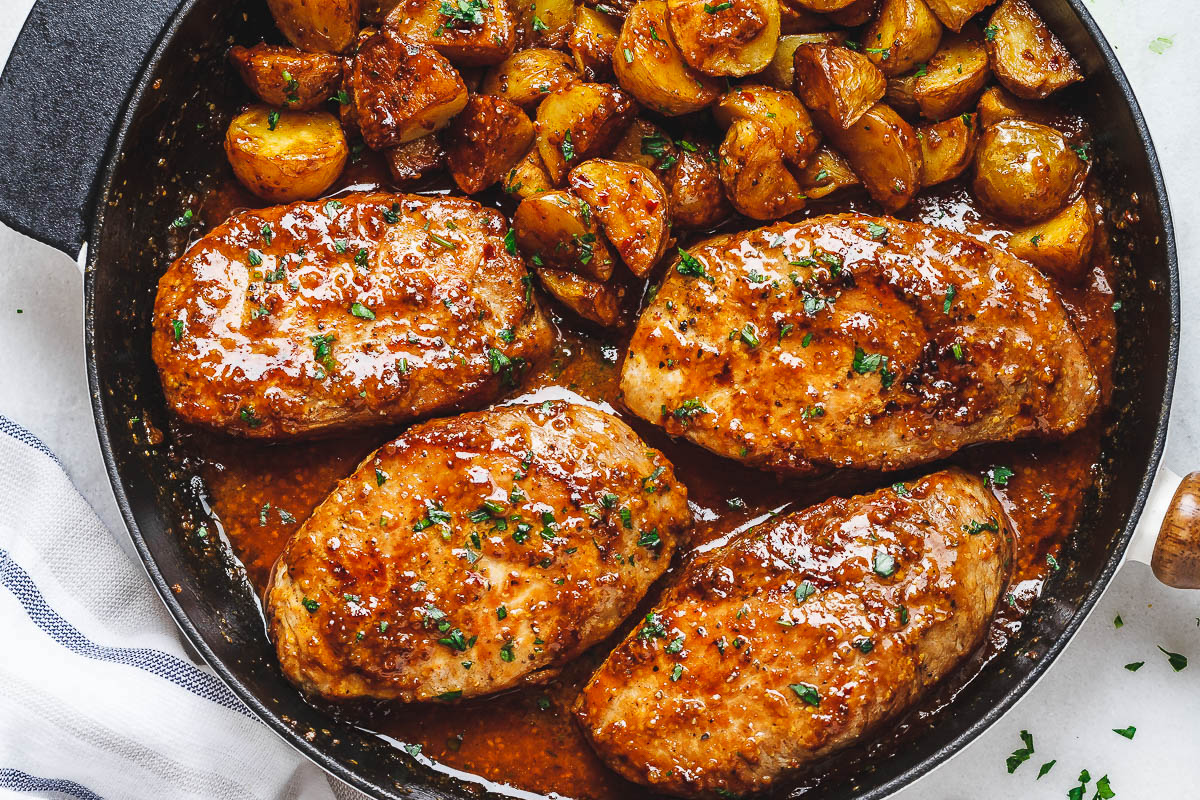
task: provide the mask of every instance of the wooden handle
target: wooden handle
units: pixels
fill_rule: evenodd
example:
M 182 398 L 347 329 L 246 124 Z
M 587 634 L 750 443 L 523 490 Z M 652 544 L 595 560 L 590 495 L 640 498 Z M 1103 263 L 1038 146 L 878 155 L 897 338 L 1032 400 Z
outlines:
M 1175 493 L 1162 523 L 1154 549 L 1151 566 L 1156 577 L 1166 585 L 1183 589 L 1200 589 L 1200 472 L 1193 472 L 1184 478 Z

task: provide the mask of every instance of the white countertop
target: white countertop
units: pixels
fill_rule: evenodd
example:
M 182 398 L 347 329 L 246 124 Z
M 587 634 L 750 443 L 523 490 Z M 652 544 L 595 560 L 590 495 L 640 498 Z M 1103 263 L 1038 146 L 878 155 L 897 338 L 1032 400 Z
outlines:
M 1157 583 L 1147 567 L 1134 563 L 1122 568 L 1098 608 L 1047 675 L 1003 719 L 944 766 L 893 797 L 897 800 L 1036 800 L 1065 797 L 1083 768 L 1092 775 L 1085 799 L 1095 794 L 1095 780 L 1106 773 L 1118 798 L 1186 798 L 1200 793 L 1200 594 L 1170 590 Z M 85 376 L 82 277 L 74 260 L 0 226 L 0 413 L 30 429 L 60 457 L 73 481 L 128 550 L 128 539 L 111 494 L 95 435 Z M 1162 162 L 1175 218 L 1183 286 L 1183 342 L 1165 465 L 1182 474 L 1200 467 L 1200 369 L 1200 335 L 1191 323 L 1200 301 L 1200 191 L 1200 167 L 1193 124 L 1200 125 L 1200 96 L 1195 83 L 1195 55 L 1200 49 L 1195 0 L 1090 0 L 1091 10 L 1115 48 L 1139 98 Z M 0 1 L 0 61 L 7 53 L 33 0 Z M 1012 775 L 1006 773 L 1005 758 L 1021 745 L 1020 730 L 1033 734 L 1036 753 Z M 1183 672 L 1173 672 L 1157 646 L 1191 657 L 1191 665 Z M 1045 778 L 1035 781 L 1039 766 L 1053 759 L 1058 762 Z M 1138 729 L 1133 741 L 1111 732 L 1132 725 Z M 1161 54 L 1149 46 L 1161 36 L 1172 42 Z M 1135 674 L 1122 666 L 1137 660 L 1147 664 Z M 1118 613 L 1125 623 L 1119 630 L 1112 623 Z

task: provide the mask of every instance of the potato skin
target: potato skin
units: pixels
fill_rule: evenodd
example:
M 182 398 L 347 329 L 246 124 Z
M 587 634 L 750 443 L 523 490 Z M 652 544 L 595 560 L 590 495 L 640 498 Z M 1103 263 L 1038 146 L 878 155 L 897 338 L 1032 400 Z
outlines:
M 758 76 L 766 84 L 778 89 L 792 91 L 795 85 L 794 70 L 794 52 L 802 44 L 842 45 L 847 38 L 845 32 L 839 32 L 789 34 L 781 36 L 771 61 Z
M 924 74 L 916 78 L 913 93 L 914 99 L 923 116 L 932 120 L 943 120 L 961 113 L 973 105 L 990 77 L 989 59 L 982 35 L 973 26 L 962 33 L 951 33 L 944 36 L 939 50 L 930 60 Z
M 680 147 L 677 158 L 668 177 L 667 184 L 669 189 L 671 217 L 674 228 L 700 230 L 713 227 L 730 216 L 733 210 L 724 192 L 717 163 L 716 147 L 705 142 L 702 146 L 693 145 L 695 149 Z
M 839 153 L 823 146 L 817 151 L 804 168 L 800 170 L 797 176 L 802 190 L 809 199 L 821 199 L 841 189 L 862 183 L 846 159 Z
M 918 63 L 927 61 L 936 51 L 940 42 L 943 28 L 939 20 L 922 0 L 883 0 L 878 17 L 863 33 L 862 45 L 866 54 L 886 76 L 899 75 L 911 69 Z
M 354 61 L 353 88 L 357 119 L 364 140 L 371 149 L 385 149 L 422 137 L 446 125 L 468 102 L 467 88 L 458 73 L 443 56 L 433 49 L 385 28 L 362 44 Z
M 836 25 L 847 27 L 856 27 L 865 24 L 874 18 L 878 12 L 880 0 L 854 0 L 850 4 L 836 11 L 829 12 L 827 18 Z
M 795 177 L 784 164 L 784 154 L 777 137 L 777 130 L 755 119 L 741 118 L 734 120 L 720 149 L 719 171 L 726 194 L 735 209 L 744 215 L 757 220 L 774 220 L 800 210 L 805 206 L 805 197 Z
M 384 153 L 392 180 L 397 185 L 403 187 L 421 181 L 444 168 L 446 164 L 446 153 L 439 134 L 431 134 L 390 149 Z
M 713 78 L 690 68 L 668 34 L 667 7 L 663 0 L 641 0 L 629 11 L 618 38 L 613 64 L 618 83 L 639 101 L 659 113 L 672 116 L 698 111 L 716 100 L 720 92 L 720 84 Z
M 960 32 L 968 21 L 983 9 L 996 2 L 996 0 L 924 0 L 933 12 L 946 27 L 956 32 Z
M 315 198 L 324 192 L 341 174 L 349 154 L 348 146 L 341 126 L 333 115 L 322 111 L 275 111 L 265 106 L 253 106 L 231 120 L 224 142 L 226 154 L 238 180 L 257 196 L 276 203 Z
M 634 275 L 644 278 L 662 257 L 669 239 L 668 198 L 663 185 L 651 169 L 641 165 L 604 159 L 592 159 L 575 167 L 568 175 L 568 184 L 573 194 L 591 207 L 593 214 L 598 217 L 604 234 Z
M 520 199 L 524 199 L 543 192 L 552 190 L 554 185 L 545 169 L 536 144 L 528 149 L 524 156 L 504 177 L 502 183 L 503 191 Z
M 590 81 L 611 80 L 614 76 L 612 61 L 620 31 L 620 21 L 608 15 L 582 4 L 575 6 L 575 16 L 568 43 L 579 71 Z
M 657 171 L 660 175 L 673 167 L 679 156 L 679 148 L 671 137 L 661 128 L 648 120 L 639 117 L 626 129 L 625 133 L 612 149 L 608 157 L 612 160 L 637 164 Z
M 309 110 L 320 105 L 336 93 L 340 84 L 342 72 L 341 59 L 328 53 L 309 53 L 297 49 L 260 43 L 252 47 L 234 46 L 228 54 L 245 83 L 258 98 L 269 105 L 296 110 Z
M 987 45 L 993 71 L 1002 85 L 1017 96 L 1026 99 L 1043 99 L 1059 89 L 1083 79 L 1082 73 L 1076 61 L 1033 9 L 1023 0 L 1004 0 L 991 17 L 988 27 L 991 32 Z
M 771 128 L 775 133 L 775 141 L 787 161 L 796 166 L 802 166 L 819 145 L 819 136 L 805 107 L 792 93 L 761 85 L 743 84 L 724 95 L 713 110 L 715 119 L 721 124 L 728 125 L 734 119 L 753 119 Z
M 823 112 L 842 129 L 848 128 L 885 95 L 887 82 L 882 72 L 864 55 L 841 46 L 813 43 L 800 45 L 794 50 L 793 59 L 796 93 L 808 108 Z
M 759 72 L 769 64 L 774 54 L 780 32 L 780 10 L 778 0 L 728 0 L 712 4 L 704 0 L 666 0 L 668 26 L 672 40 L 678 48 L 685 62 L 694 69 L 709 75 L 739 77 Z
M 574 0 L 513 0 L 513 8 L 517 23 L 518 47 L 562 48 L 566 45 L 574 18 Z
M 629 94 L 618 87 L 607 84 L 580 83 L 550 95 L 543 100 L 537 111 L 536 141 L 539 152 L 547 172 L 556 185 L 561 184 L 570 168 L 591 156 L 606 151 L 618 141 L 636 114 L 636 106 Z
M 291 43 L 304 51 L 339 53 L 349 48 L 358 32 L 361 13 L 360 0 L 266 0 L 278 28 Z
M 1020 258 L 1068 283 L 1075 283 L 1086 274 L 1094 246 L 1096 234 L 1096 221 L 1090 202 L 1086 196 L 1082 196 L 1055 216 L 1043 222 L 1014 231 L 1007 245 L 1009 250 Z
M 541 48 L 532 48 L 516 52 L 502 62 L 491 68 L 485 75 L 480 87 L 480 93 L 502 97 L 528 110 L 532 109 L 549 94 L 567 88 L 580 80 L 569 56 L 561 51 Z
M 850 129 L 842 130 L 835 125 L 826 124 L 819 115 L 817 120 L 835 148 L 845 156 L 874 200 L 887 211 L 894 212 L 907 205 L 921 186 L 922 155 L 914 129 L 888 105 L 879 102 L 869 110 Z
M 960 116 L 918 128 L 917 133 L 923 158 L 921 176 L 922 186 L 930 186 L 957 178 L 971 164 L 978 138 L 974 115 L 965 114 Z
M 505 99 L 488 95 L 474 95 L 446 132 L 445 143 L 450 172 L 458 187 L 466 194 L 476 193 L 499 181 L 523 156 L 533 142 L 534 135 L 533 124 L 521 108 Z
M 522 253 L 537 267 L 543 266 L 572 272 L 590 279 L 606 281 L 611 277 L 615 260 L 609 247 L 600 234 L 599 219 L 591 205 L 566 191 L 548 191 L 523 200 L 514 214 L 512 222 L 515 240 Z
M 1081 185 L 1086 174 L 1086 166 L 1069 146 L 1064 136 L 1053 128 L 1026 120 L 1008 119 L 986 128 L 979 141 L 975 159 L 974 193 L 984 209 L 999 217 L 1022 223 L 1036 222 L 1052 216 L 1062 209 Z
M 592 280 L 568 271 L 541 267 L 534 269 L 545 289 L 569 309 L 585 319 L 606 327 L 615 326 L 622 322 L 621 312 L 625 286 Z
M 442 0 L 401 0 L 388 15 L 384 27 L 412 40 L 432 47 L 456 65 L 467 66 L 493 65 L 502 61 L 512 53 L 515 43 L 515 22 L 506 0 L 488 0 L 488 7 L 481 10 L 482 24 L 456 22 L 441 12 Z

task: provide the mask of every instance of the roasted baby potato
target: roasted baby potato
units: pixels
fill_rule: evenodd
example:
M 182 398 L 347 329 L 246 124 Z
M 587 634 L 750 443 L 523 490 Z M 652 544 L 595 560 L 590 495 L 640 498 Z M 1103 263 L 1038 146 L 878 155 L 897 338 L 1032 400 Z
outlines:
M 783 149 L 777 139 L 777 129 L 755 119 L 740 118 L 733 121 L 720 148 L 719 173 L 727 196 L 732 204 L 740 213 L 757 220 L 771 220 L 780 218 L 804 208 L 805 197 L 795 177 L 785 165 Z
M 986 210 L 1000 217 L 1023 223 L 1031 223 L 1049 218 L 1062 209 L 1080 187 L 1086 175 L 1086 166 L 1059 131 L 1044 125 L 1023 120 L 1008 119 L 986 128 L 980 137 L 975 160 L 976 172 L 973 186 L 977 199 Z
M 884 99 L 890 106 L 908 116 L 916 116 L 920 114 L 920 108 L 916 101 L 915 95 L 916 83 L 923 74 L 919 67 L 918 70 L 902 75 L 892 77 L 887 79 L 887 87 Z
M 515 21 L 506 0 L 401 0 L 389 14 L 384 26 L 409 39 L 432 47 L 456 65 L 473 66 L 498 64 L 512 53 L 515 42 Z
M 575 6 L 574 25 L 567 41 L 578 68 L 588 81 L 611 80 L 614 75 L 612 62 L 620 29 L 620 20 L 582 4 Z
M 893 212 L 907 205 L 921 186 L 922 157 L 915 130 L 889 106 L 880 102 L 865 113 L 851 128 L 844 130 L 832 125 L 824 130 L 832 145 L 845 156 L 873 199 L 887 211 Z
M 566 88 L 580 80 L 569 56 L 557 50 L 533 48 L 517 52 L 487 71 L 481 84 L 480 93 L 502 97 L 526 109 L 530 110 L 549 94 Z
M 780 20 L 780 35 L 819 33 L 827 29 L 830 24 L 828 18 L 804 7 L 794 0 L 779 0 Z
M 546 266 L 570 271 L 591 279 L 606 281 L 612 276 L 615 259 L 605 240 L 600 235 L 599 220 L 590 204 L 565 191 L 549 191 L 522 200 L 513 217 L 513 229 L 516 243 L 524 255 L 537 267 Z
M 988 6 L 996 2 L 996 0 L 925 0 L 926 3 L 942 23 L 946 27 L 956 32 L 961 31 L 966 23 L 978 13 Z
M 836 11 L 832 11 L 827 14 L 827 18 L 836 25 L 847 27 L 856 27 L 865 24 L 877 16 L 880 0 L 854 0 L 854 2 Z
M 387 150 L 385 156 L 393 182 L 401 188 L 420 181 L 441 170 L 446 164 L 446 154 L 439 134 L 431 134 Z
M 1000 83 L 1018 97 L 1029 99 L 1042 99 L 1067 85 L 1082 80 L 1083 76 L 1078 64 L 1059 40 L 1048 28 L 1036 12 L 1023 0 L 1004 0 L 992 16 L 988 24 L 987 46 L 993 70 Z
M 1096 222 L 1090 203 L 1084 195 L 1053 217 L 1041 223 L 1014 231 L 1007 248 L 1020 258 L 1067 282 L 1076 282 L 1087 272 L 1096 234 Z
M 518 43 L 521 47 L 541 47 L 562 48 L 567 42 L 574 19 L 574 0 L 514 0 L 514 11 L 517 19 Z
M 980 126 L 985 129 L 1007 118 L 1025 119 L 1054 127 L 1054 123 L 1060 114 L 1050 104 L 1034 101 L 1023 100 L 1014 96 L 1002 87 L 992 86 L 983 92 L 978 103 L 977 110 Z
M 854 4 L 858 0 L 792 0 L 795 4 L 805 9 L 818 13 L 825 14 L 838 11 L 846 8 Z
M 677 115 L 700 110 L 715 101 L 719 95 L 720 85 L 715 79 L 690 68 L 668 34 L 666 3 L 661 0 L 641 0 L 629 11 L 618 38 L 613 64 L 618 82 L 640 102 L 662 114 Z
M 802 190 L 809 199 L 816 200 L 827 196 L 843 188 L 861 184 L 860 180 L 844 157 L 835 151 L 822 146 L 813 156 L 797 176 Z
M 794 94 L 764 86 L 744 84 L 725 94 L 713 109 L 713 116 L 720 125 L 727 126 L 735 119 L 753 119 L 775 130 L 775 141 L 787 161 L 796 166 L 803 165 L 811 153 L 815 151 L 819 143 L 819 139 L 807 110 Z
M 536 145 L 529 148 L 524 156 L 505 176 L 502 182 L 502 189 L 507 193 L 522 199 L 553 189 L 554 185 L 546 171 Z
M 382 24 L 388 15 L 402 0 L 362 0 L 362 20 L 365 25 L 378 26 Z
M 665 173 L 678 161 L 679 149 L 669 135 L 653 123 L 638 117 L 627 129 L 625 133 L 613 148 L 609 157 L 614 160 L 636 164 Z
M 607 84 L 581 83 L 545 97 L 537 111 L 536 139 L 539 152 L 547 172 L 556 185 L 560 184 L 571 167 L 592 156 L 606 151 L 616 143 L 635 116 L 636 106 L 629 94 L 617 87 Z
M 794 90 L 794 52 L 802 44 L 840 45 L 847 39 L 844 32 L 830 32 L 828 33 L 807 33 L 781 36 L 771 61 L 759 76 L 766 84 L 779 89 L 790 91 Z
M 780 32 L 780 12 L 778 0 L 726 0 L 714 4 L 703 0 L 666 0 L 668 26 L 672 39 L 686 62 L 694 69 L 709 75 L 739 77 L 759 72 L 769 64 L 775 52 Z
M 717 148 L 709 143 L 699 144 L 683 141 L 679 147 L 677 159 L 668 177 L 667 183 L 670 195 L 670 210 L 673 228 L 700 230 L 713 227 L 731 215 L 733 210 L 725 196 L 717 163 Z
M 244 186 L 259 197 L 277 204 L 315 198 L 325 191 L 341 174 L 349 154 L 346 138 L 339 122 L 331 113 L 320 111 L 279 111 L 263 106 L 254 106 L 232 119 L 225 137 L 224 148 L 235 175 Z
M 621 322 L 621 307 L 625 290 L 624 286 L 592 280 L 569 271 L 547 268 L 535 268 L 536 273 L 547 291 L 569 309 L 583 318 L 606 327 L 611 327 Z
M 975 119 L 973 114 L 964 115 L 917 128 L 917 135 L 923 159 L 921 176 L 922 186 L 929 186 L 951 180 L 962 174 L 972 161 L 977 140 Z
M 352 44 L 359 29 L 361 5 L 359 0 L 266 0 L 278 28 L 291 43 L 305 51 L 339 53 L 344 51 Z
M 575 167 L 568 175 L 568 184 L 572 193 L 581 201 L 590 206 L 606 237 L 628 268 L 638 277 L 644 277 L 660 259 L 667 245 L 669 236 L 668 197 L 665 189 L 652 170 L 641 165 L 604 159 L 592 159 Z
M 362 44 L 354 61 L 353 81 L 354 101 L 359 128 L 366 144 L 373 149 L 385 149 L 422 137 L 446 125 L 467 103 L 468 95 L 466 87 L 458 73 L 439 52 L 386 28 Z
M 257 97 L 267 104 L 297 110 L 309 110 L 318 106 L 336 94 L 341 83 L 342 65 L 338 57 L 325 53 L 311 53 L 291 48 L 260 43 L 250 48 L 239 46 L 231 48 L 229 56 L 245 83 Z
M 928 61 L 938 49 L 943 29 L 940 22 L 923 0 L 883 0 L 878 17 L 867 27 L 862 36 L 862 45 L 866 54 L 886 76 L 898 75 L 910 70 L 918 63 Z
M 961 113 L 974 105 L 990 76 L 989 62 L 982 35 L 973 26 L 962 33 L 949 33 L 943 37 L 941 46 L 923 70 L 919 70 L 914 87 L 914 99 L 924 117 L 933 120 L 942 120 Z
M 445 134 L 447 160 L 451 175 L 460 189 L 467 194 L 479 192 L 500 180 L 524 156 L 534 139 L 533 124 L 520 107 L 503 98 L 486 95 L 474 95 Z
M 844 47 L 825 44 L 802 44 L 794 51 L 795 91 L 809 109 L 827 115 L 832 123 L 843 129 L 848 128 L 884 96 L 888 83 L 880 71 L 866 56 Z

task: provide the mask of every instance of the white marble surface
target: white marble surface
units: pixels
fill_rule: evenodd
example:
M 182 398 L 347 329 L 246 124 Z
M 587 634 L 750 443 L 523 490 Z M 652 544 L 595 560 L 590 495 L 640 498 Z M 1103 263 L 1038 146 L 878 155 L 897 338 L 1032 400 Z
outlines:
M 1162 588 L 1143 565 L 1129 564 L 1121 570 L 1101 604 L 1046 677 L 1010 713 L 946 765 L 894 796 L 898 800 L 1028 799 L 1063 798 L 1083 768 L 1095 778 L 1107 773 L 1118 798 L 1186 798 L 1200 794 L 1200 595 Z M 89 406 L 84 363 L 82 278 L 72 259 L 0 226 L 0 412 L 30 429 L 58 454 L 74 481 L 123 544 L 128 544 L 103 468 Z M 1179 473 L 1200 468 L 1200 371 L 1188 367 L 1200 360 L 1200 336 L 1191 321 L 1200 304 L 1200 214 L 1200 165 L 1190 127 L 1200 123 L 1200 96 L 1195 87 L 1195 53 L 1200 51 L 1196 0 L 1090 0 L 1091 9 L 1115 48 L 1142 104 L 1163 164 L 1175 216 L 1183 284 L 1184 321 L 1180 371 L 1165 463 Z M 0 1 L 0 55 L 7 53 L 33 0 Z M 1034 734 L 1036 753 L 1012 775 L 1006 773 L 1005 758 L 1018 746 L 1022 728 Z M 1183 672 L 1173 673 L 1157 646 L 1190 656 L 1193 663 Z M 1035 781 L 1038 767 L 1053 758 L 1058 763 L 1046 777 Z M 1159 54 L 1149 46 L 1159 37 L 1169 37 L 1172 44 Z M 1132 742 L 1111 732 L 1132 725 L 1138 730 Z M 1146 661 L 1137 674 L 1124 670 L 1124 663 Z M 1118 631 L 1111 622 L 1118 613 L 1126 623 Z M 1094 781 L 1085 797 L 1094 795 Z

